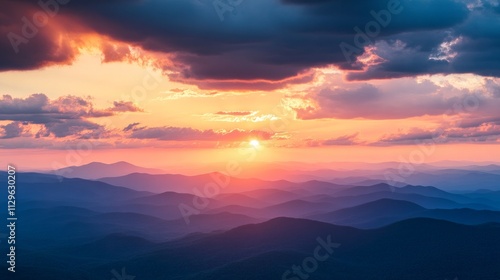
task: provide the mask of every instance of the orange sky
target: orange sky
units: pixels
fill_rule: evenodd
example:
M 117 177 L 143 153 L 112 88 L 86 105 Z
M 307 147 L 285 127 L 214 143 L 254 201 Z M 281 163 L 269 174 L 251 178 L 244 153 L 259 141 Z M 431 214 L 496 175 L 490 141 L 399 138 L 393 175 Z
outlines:
M 86 17 L 68 8 L 68 12 L 53 18 L 31 41 L 20 44 L 26 53 L 12 54 L 7 61 L 0 61 L 0 149 L 2 160 L 22 163 L 27 168 L 50 169 L 54 162 L 61 165 L 78 165 L 94 161 L 113 162 L 125 160 L 144 166 L 169 167 L 177 165 L 202 167 L 204 163 L 228 161 L 238 157 L 238 149 L 251 149 L 250 141 L 259 140 L 258 161 L 274 162 L 285 161 L 321 162 L 342 161 L 376 162 L 399 161 L 424 153 L 423 163 L 447 160 L 496 161 L 500 158 L 500 79 L 494 75 L 474 74 L 472 70 L 455 73 L 449 69 L 426 73 L 378 73 L 381 67 L 396 54 L 414 51 L 402 39 L 392 42 L 382 38 L 364 48 L 353 65 L 347 66 L 337 61 L 306 65 L 290 63 L 289 70 L 282 61 L 252 61 L 235 49 L 228 48 L 206 53 L 189 45 L 185 50 L 170 50 L 169 40 L 150 34 L 151 43 L 134 32 L 140 39 L 123 38 L 118 30 L 102 30 L 86 21 Z M 456 46 L 467 43 L 463 35 L 455 38 L 449 35 L 426 58 L 428 63 L 451 63 L 460 58 Z M 10 3 L 7 10 L 17 15 L 35 12 L 40 7 Z M 211 31 L 232 35 L 240 26 L 225 26 Z M 27 52 L 27 48 L 51 45 L 39 53 Z M 247 20 L 247 16 L 229 19 L 236 23 Z M 211 20 L 206 13 L 200 21 Z M 240 41 L 236 46 L 248 51 Z M 243 59 L 246 63 L 238 64 L 234 59 Z M 170 38 L 179 39 L 174 31 Z M 76 154 L 78 159 L 67 160 Z M 25 61 L 19 59 L 29 54 Z
M 419 134 L 443 128 L 451 135 L 463 133 L 464 137 L 454 136 L 442 142 L 431 140 L 432 152 L 425 156 L 425 162 L 446 160 L 497 161 L 500 157 L 498 136 L 466 138 L 477 132 L 488 132 L 495 127 L 484 125 L 473 131 L 460 131 L 456 125 L 468 120 L 490 117 L 496 106 L 483 101 L 490 94 L 486 85 L 492 81 L 499 83 L 498 79 L 467 74 L 439 75 L 358 82 L 346 82 L 343 72 L 333 67 L 311 69 L 314 79 L 303 83 L 292 84 L 276 90 L 228 90 L 200 89 L 197 85 L 172 81 L 169 77 L 153 66 L 145 66 L 136 62 L 119 62 L 103 63 L 101 52 L 94 50 L 85 52 L 73 64 L 46 67 L 37 70 L 0 72 L 0 91 L 14 99 L 24 100 L 34 93 L 43 93 L 52 102 L 71 96 L 88 100 L 94 110 L 110 108 L 114 113 L 104 117 L 85 117 L 86 121 L 102 126 L 105 133 L 91 139 L 79 139 L 76 134 L 60 137 L 50 134 L 43 137 L 34 137 L 43 126 L 33 123 L 22 125 L 22 137 L 1 139 L 2 161 L 11 161 L 29 168 L 50 169 L 54 162 L 64 165 L 78 165 L 94 161 L 113 162 L 123 160 L 146 166 L 167 167 L 177 164 L 199 166 L 209 162 L 221 162 L 237 157 L 236 148 L 248 148 L 252 139 L 260 139 L 259 161 L 305 161 L 309 162 L 350 161 L 365 161 L 370 162 L 399 161 L 418 149 Z M 194 138 L 171 140 L 136 135 L 124 132 L 124 128 L 131 124 L 140 132 L 150 128 L 162 131 L 147 131 L 153 133 L 177 133 L 166 128 L 190 128 Z M 360 89 L 382 91 L 384 96 L 383 103 L 364 104 L 372 101 L 362 99 L 352 100 L 342 91 L 352 89 L 354 98 Z M 129 112 L 111 109 L 116 101 L 130 102 L 137 110 Z M 321 107 L 331 101 L 320 95 L 326 87 L 333 96 L 344 96 L 327 108 Z M 449 108 L 431 108 L 436 98 L 451 101 Z M 76 152 L 84 155 L 75 160 L 67 160 L 68 155 Z M 470 106 L 454 112 L 456 104 L 467 105 L 468 101 Z M 92 146 L 90 154 L 79 150 Z M 335 108 L 335 104 L 352 106 Z M 229 132 L 243 131 L 236 136 Z M 409 96 L 399 91 L 413 92 Z M 468 97 L 478 95 L 478 101 Z M 11 121 L 0 121 L 5 126 Z M 204 138 L 208 133 L 214 135 Z

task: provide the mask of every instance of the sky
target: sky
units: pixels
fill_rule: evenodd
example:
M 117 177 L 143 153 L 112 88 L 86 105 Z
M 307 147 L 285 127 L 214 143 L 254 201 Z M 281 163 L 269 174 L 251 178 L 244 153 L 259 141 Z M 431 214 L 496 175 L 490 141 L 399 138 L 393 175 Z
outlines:
M 500 5 L 498 0 L 397 0 L 350 1 L 330 0 L 86 0 L 1 0 L 0 19 L 0 139 L 1 163 L 13 162 L 31 168 L 47 169 L 55 166 L 78 165 L 94 161 L 112 162 L 126 160 L 142 165 L 155 167 L 227 161 L 241 156 L 246 148 L 256 150 L 259 161 L 277 162 L 294 161 L 314 162 L 357 161 L 377 162 L 410 160 L 428 162 L 447 160 L 468 161 L 498 161 L 500 155 Z M 250 145 L 251 140 L 257 140 L 259 145 Z

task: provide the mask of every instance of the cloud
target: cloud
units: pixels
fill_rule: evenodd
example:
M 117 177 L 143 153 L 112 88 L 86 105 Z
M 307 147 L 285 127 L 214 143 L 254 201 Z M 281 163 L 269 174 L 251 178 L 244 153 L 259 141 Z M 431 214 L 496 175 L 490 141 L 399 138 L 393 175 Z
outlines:
M 274 135 L 267 132 L 254 130 L 248 131 L 236 129 L 228 131 L 224 130 L 217 131 L 212 129 L 206 130 L 200 130 L 187 127 L 152 127 L 150 128 L 143 128 L 135 130 L 131 133 L 130 138 L 141 139 L 155 139 L 165 141 L 246 141 L 251 138 L 256 138 L 264 140 L 269 140 Z
M 378 60 L 383 62 L 372 64 L 363 64 L 364 71 L 352 71 L 347 74 L 347 80 L 365 80 L 393 78 L 408 77 L 426 74 L 447 73 L 451 73 L 450 65 L 447 61 L 439 59 L 429 59 L 434 58 L 431 51 L 422 51 L 420 44 L 413 47 L 400 40 L 396 40 L 391 43 L 387 41 L 382 41 L 375 43 L 374 48 L 369 49 Z
M 327 139 L 315 139 L 309 138 L 305 139 L 301 142 L 297 143 L 294 145 L 291 146 L 293 147 L 300 147 L 304 146 L 309 147 L 334 146 L 342 146 L 359 145 L 364 144 L 364 143 L 358 140 L 358 133 L 352 133 L 354 134 L 345 135 L 333 138 Z
M 245 2 L 236 8 L 241 12 L 235 15 L 227 13 L 222 23 L 212 5 L 195 0 L 148 1 L 120 0 L 103 2 L 95 1 L 73 0 L 68 4 L 60 6 L 59 12 L 27 43 L 19 45 L 20 55 L 13 55 L 13 47 L 7 39 L 0 42 L 0 70 L 33 69 L 48 65 L 70 63 L 78 53 L 79 35 L 96 34 L 120 44 L 102 44 L 103 62 L 129 60 L 131 56 L 130 46 L 141 48 L 147 52 L 170 55 L 174 63 L 162 65 L 172 80 L 198 84 L 201 88 L 237 89 L 272 89 L 303 82 L 311 77 L 303 74 L 312 68 L 334 65 L 348 71 L 348 79 L 361 80 L 414 76 L 424 74 L 474 73 L 480 75 L 499 77 L 500 50 L 499 46 L 500 30 L 499 4 L 493 1 L 481 1 L 481 5 L 470 5 L 470 1 L 439 0 L 432 3 L 422 0 L 400 0 L 401 13 L 391 15 L 390 19 L 370 41 L 370 45 L 356 46 L 355 36 L 360 34 L 355 27 L 365 31 L 365 25 L 376 20 L 372 14 L 387 9 L 388 0 L 363 1 L 362 5 L 356 2 L 330 0 L 318 1 L 289 0 L 275 1 L 258 0 Z M 34 12 L 44 11 L 35 1 L 24 0 L 7 3 L 1 12 L 2 23 L 0 33 L 4 38 L 11 32 L 22 33 L 24 16 L 30 19 Z M 350 44 L 361 50 L 353 56 L 354 63 L 349 63 L 340 47 L 341 43 Z M 383 61 L 374 65 L 355 59 L 366 55 L 368 48 Z
M 20 122 L 12 122 L 6 125 L 1 125 L 0 127 L 3 131 L 2 136 L 1 134 L 0 139 L 6 139 L 15 138 L 21 136 L 23 132 L 23 124 Z
M 58 138 L 62 137 L 79 135 L 85 132 L 91 132 L 99 129 L 103 127 L 87 120 L 79 119 L 69 119 L 71 120 L 66 120 L 62 122 L 58 122 L 50 123 L 46 124 L 45 126 L 48 132 Z
M 280 118 L 273 114 L 261 114 L 257 111 L 250 111 L 232 112 L 218 111 L 220 112 L 203 114 L 202 116 L 205 120 L 217 122 L 254 122 L 274 121 Z
M 352 72 L 347 75 L 349 80 L 364 80 L 414 76 L 422 74 L 449 73 L 473 73 L 478 75 L 500 77 L 500 70 L 496 66 L 500 60 L 499 42 L 500 32 L 500 19 L 496 11 L 500 8 L 498 2 L 494 5 L 487 1 L 475 1 L 482 4 L 478 6 L 470 6 L 468 16 L 459 24 L 447 29 L 428 31 L 420 31 L 403 34 L 397 34 L 380 39 L 375 44 L 375 54 L 385 61 L 377 65 L 368 65 L 362 72 Z M 440 20 L 439 15 L 435 19 Z
M 486 86 L 487 90 L 493 97 L 500 98 L 500 81 L 492 79 L 488 79 L 486 82 Z
M 103 62 L 110 62 L 123 61 L 131 59 L 132 55 L 131 51 L 129 46 L 125 45 L 122 45 L 107 43 L 108 42 L 104 43 L 101 49 L 103 56 Z
M 69 19 L 60 15 L 56 18 L 47 17 L 46 24 L 41 27 L 34 24 L 33 17 L 36 13 L 44 12 L 42 8 L 27 1 L 2 1 L 2 8 L 0 11 L 0 17 L 2 21 L 0 25 L 0 35 L 2 39 L 0 42 L 0 71 L 17 70 L 25 70 L 36 69 L 51 65 L 70 64 L 75 58 L 79 54 L 79 50 L 73 46 L 74 40 L 65 29 L 66 24 Z
M 135 122 L 137 123 L 132 123 L 127 126 L 122 130 L 125 132 L 133 130 L 131 131 L 133 131 L 139 128 L 136 127 L 141 123 Z
M 339 137 L 326 140 L 322 142 L 322 145 L 327 146 L 333 146 L 352 145 L 356 145 L 360 143 L 357 140 L 358 133 L 354 133 L 356 134 L 347 135 Z
M 25 99 L 13 98 L 9 95 L 4 95 L 0 101 L 0 120 L 8 120 L 7 116 L 11 115 L 16 117 L 16 115 L 29 114 L 37 114 L 42 113 L 42 108 L 48 104 L 48 97 L 42 94 L 34 94 Z
M 424 143 L 433 143 L 437 144 L 450 143 L 496 143 L 500 142 L 500 126 L 496 123 L 491 122 L 489 123 L 483 123 L 475 127 L 466 125 L 468 126 L 466 128 L 458 127 L 444 127 L 433 130 L 424 130 L 415 128 L 405 133 L 388 135 L 383 137 L 374 143 L 372 145 L 412 145 Z
M 218 96 L 222 94 L 219 92 L 214 91 L 210 92 L 203 92 L 187 89 L 181 90 L 183 89 L 173 89 L 166 92 L 165 91 L 165 96 L 155 98 L 157 99 L 155 100 L 174 100 L 186 98 L 204 98 Z
M 81 137 L 96 137 L 104 135 L 104 127 L 88 120 L 88 119 L 93 118 L 109 117 L 122 112 L 139 112 L 143 110 L 128 102 L 117 101 L 113 103 L 113 107 L 101 110 L 95 109 L 90 98 L 84 98 L 70 95 L 51 100 L 44 94 L 33 94 L 25 98 L 14 98 L 9 95 L 4 95 L 0 100 L 0 120 L 6 120 L 31 124 L 41 125 L 43 127 L 36 133 L 36 137 L 46 137 L 53 136 L 59 138 L 70 136 Z M 13 135 L 13 126 L 9 135 Z
M 431 140 L 437 142 L 443 142 L 443 135 L 444 131 L 442 130 L 428 131 L 416 128 L 415 128 L 410 131 L 406 133 L 388 135 L 381 138 L 376 142 L 375 141 L 374 145 L 413 145 L 427 141 Z
M 392 119 L 407 118 L 425 115 L 438 115 L 445 114 L 456 100 L 453 98 L 447 98 L 442 95 L 436 94 L 432 94 L 439 89 L 431 84 L 418 84 L 414 81 L 406 80 L 406 92 L 399 92 L 397 84 L 393 89 L 381 89 L 371 84 L 356 84 L 349 87 L 335 88 L 325 88 L 309 94 L 306 96 L 305 100 L 309 100 L 312 105 L 304 108 L 296 108 L 298 119 L 304 119 L 332 118 L 351 119 L 355 118 L 376 119 Z
M 214 113 L 217 115 L 222 115 L 239 116 L 247 116 L 252 114 L 255 112 L 249 111 L 221 111 Z
M 293 92 L 287 95 L 287 106 L 295 111 L 298 119 L 306 120 L 327 118 L 346 119 L 372 119 L 376 120 L 413 118 L 418 117 L 435 117 L 445 115 L 449 116 L 469 114 L 468 119 L 474 119 L 485 117 L 500 117 L 498 109 L 500 105 L 500 99 L 496 95 L 497 87 L 500 83 L 498 78 L 489 78 L 470 75 L 444 75 L 421 76 L 417 79 L 411 78 L 402 78 L 379 82 L 360 81 L 356 82 L 346 82 L 339 73 L 319 74 L 321 82 L 299 92 Z
M 114 101 L 113 103 L 113 107 L 109 109 L 110 111 L 117 112 L 143 112 L 143 109 L 140 108 L 131 102 L 119 101 Z
M 468 118 L 463 120 L 457 125 L 461 128 L 466 128 L 479 127 L 483 125 L 491 124 L 496 125 L 500 125 L 500 116 L 494 116 L 492 117 L 484 117 Z

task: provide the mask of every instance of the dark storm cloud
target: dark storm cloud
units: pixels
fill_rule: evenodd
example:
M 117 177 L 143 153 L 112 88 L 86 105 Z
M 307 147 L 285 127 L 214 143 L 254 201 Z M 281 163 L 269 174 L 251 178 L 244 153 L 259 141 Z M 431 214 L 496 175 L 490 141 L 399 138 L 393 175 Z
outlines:
M 484 7 L 473 12 L 465 24 L 456 29 L 456 34 L 464 38 L 461 44 L 457 45 L 456 51 L 458 52 L 458 57 L 453 63 L 454 70 L 459 73 L 472 72 L 482 75 L 500 77 L 500 16 L 488 7 Z M 500 8 L 497 5 L 496 9 Z
M 178 1 L 150 1 L 147 5 L 135 2 L 128 2 L 117 9 L 108 4 L 96 9 L 91 5 L 82 5 L 77 14 L 85 14 L 87 9 L 91 9 L 93 20 L 90 25 L 99 32 L 120 40 L 138 44 L 149 50 L 168 52 L 178 52 L 177 59 L 186 66 L 181 72 L 184 78 L 226 80 L 236 79 L 245 80 L 256 79 L 279 80 L 297 75 L 311 67 L 332 64 L 342 65 L 347 68 L 344 55 L 338 46 L 342 42 L 351 42 L 354 38 L 354 26 L 362 26 L 373 19 L 369 11 L 387 9 L 387 1 L 317 1 L 313 3 L 278 1 L 247 1 L 240 14 L 223 23 L 219 22 L 212 11 L 205 6 L 200 7 L 196 1 Z M 440 0 L 432 4 L 416 1 L 403 1 L 405 14 L 398 17 L 394 15 L 391 24 L 384 28 L 380 38 L 388 35 L 419 30 L 449 28 L 463 21 L 468 13 L 464 6 L 454 1 Z
M 366 71 L 359 73 L 349 73 L 348 78 L 352 80 L 363 80 L 411 76 L 422 74 L 447 73 L 473 73 L 485 76 L 500 77 L 500 48 L 500 18 L 497 11 L 500 6 L 493 6 L 487 1 L 475 1 L 483 4 L 479 7 L 472 8 L 467 18 L 460 24 L 440 31 L 426 32 L 413 32 L 389 36 L 377 44 L 380 44 L 375 53 L 385 60 L 384 63 L 369 67 Z M 400 49 L 389 47 L 397 41 L 402 42 L 406 45 Z
M 0 71 L 4 70 L 23 70 L 36 69 L 44 66 L 56 64 L 67 64 L 71 62 L 78 52 L 71 46 L 70 41 L 60 38 L 59 28 L 56 20 L 63 21 L 62 17 L 57 19 L 49 16 L 46 17 L 45 25 L 39 26 L 34 23 L 33 16 L 37 13 L 43 12 L 42 8 L 34 3 L 19 1 L 7 1 L 1 1 L 0 18 Z M 43 16 L 39 18 L 43 21 Z
M 6 36 L 10 32 L 21 32 L 23 15 L 31 16 L 33 12 L 41 9 L 36 1 L 8 1 L 1 15 L 0 32 L 3 36 L 0 45 L 0 69 L 30 69 L 53 63 L 68 63 L 75 54 L 66 41 L 54 40 L 59 33 L 93 31 L 111 38 L 138 46 L 148 50 L 174 54 L 180 75 L 176 79 L 202 82 L 206 86 L 218 87 L 217 82 L 209 83 L 205 81 L 252 80 L 256 79 L 278 81 L 295 76 L 313 67 L 333 64 L 346 69 L 361 69 L 362 65 L 348 63 L 339 46 L 342 42 L 353 45 L 357 26 L 363 31 L 366 24 L 374 20 L 371 11 L 378 12 L 387 8 L 391 0 L 355 1 L 327 0 L 285 0 L 279 1 L 261 0 L 245 1 L 238 7 L 237 14 L 225 13 L 225 21 L 220 21 L 212 4 L 196 0 L 144 1 L 93 1 L 73 0 L 59 7 L 60 11 L 30 42 L 18 46 L 23 55 L 15 55 Z M 374 51 L 387 62 L 366 68 L 364 72 L 351 73 L 350 79 L 390 78 L 430 73 L 460 73 L 471 72 L 483 75 L 500 76 L 498 64 L 500 57 L 500 27 L 499 7 L 484 1 L 482 7 L 467 9 L 468 1 L 440 0 L 401 0 L 402 12 L 391 15 L 391 19 L 370 42 L 379 44 L 381 49 Z M 453 60 L 429 59 L 440 52 L 441 45 L 447 41 L 462 37 L 461 41 L 451 47 L 457 54 Z M 105 61 L 121 60 L 129 54 L 126 48 L 104 48 Z M 405 44 L 394 53 L 390 47 L 397 41 Z M 61 28 L 59 23 L 70 19 L 74 22 Z
M 401 46 L 397 45 L 402 41 L 398 41 L 390 43 L 384 41 L 375 44 L 376 47 L 375 54 L 382 58 L 386 62 L 368 67 L 365 71 L 359 72 L 352 72 L 348 73 L 347 78 L 350 80 L 363 80 L 380 79 L 418 76 L 416 75 L 426 74 L 447 73 L 452 68 L 447 61 L 430 59 L 431 51 L 425 51 L 420 48 L 413 49 L 406 44 Z

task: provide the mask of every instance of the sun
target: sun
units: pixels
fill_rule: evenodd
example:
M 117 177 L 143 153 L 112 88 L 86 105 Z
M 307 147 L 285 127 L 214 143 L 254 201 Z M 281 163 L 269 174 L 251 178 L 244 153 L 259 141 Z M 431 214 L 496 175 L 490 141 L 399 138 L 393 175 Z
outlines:
M 258 148 L 260 146 L 260 142 L 259 141 L 254 139 L 255 140 L 252 140 L 249 142 L 251 146 L 255 147 L 253 148 Z

